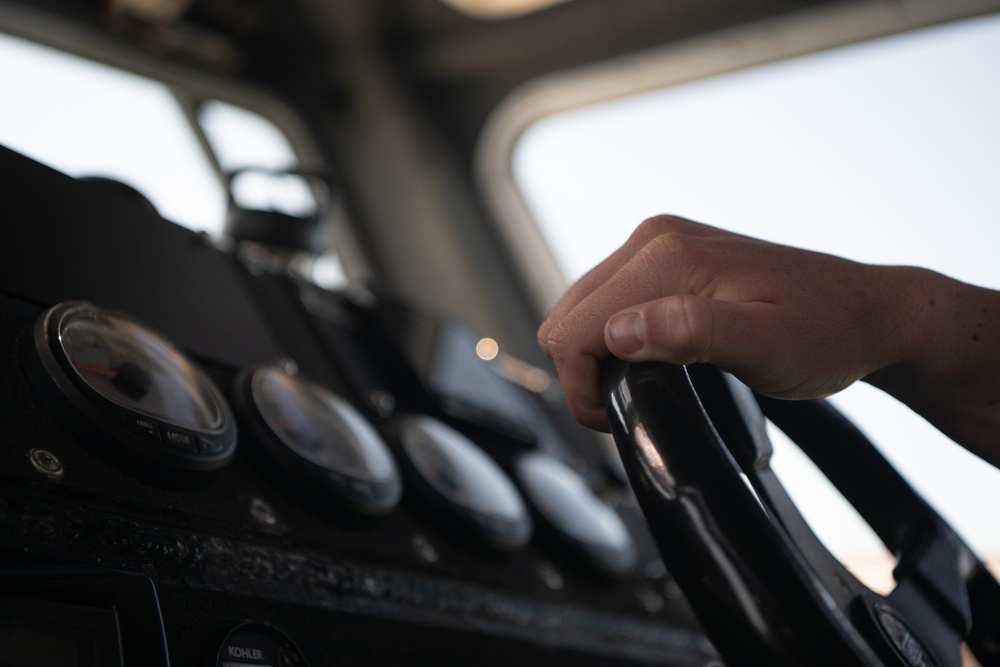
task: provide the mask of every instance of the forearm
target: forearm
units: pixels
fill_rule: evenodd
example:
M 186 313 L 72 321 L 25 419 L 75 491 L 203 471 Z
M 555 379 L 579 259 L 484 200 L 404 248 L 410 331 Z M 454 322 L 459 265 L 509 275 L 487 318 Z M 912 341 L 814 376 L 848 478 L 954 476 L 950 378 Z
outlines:
M 992 464 L 1000 466 L 1000 292 L 968 285 L 928 270 L 909 268 L 887 268 L 886 311 L 883 338 L 896 361 L 864 379 L 904 403 L 958 443 Z

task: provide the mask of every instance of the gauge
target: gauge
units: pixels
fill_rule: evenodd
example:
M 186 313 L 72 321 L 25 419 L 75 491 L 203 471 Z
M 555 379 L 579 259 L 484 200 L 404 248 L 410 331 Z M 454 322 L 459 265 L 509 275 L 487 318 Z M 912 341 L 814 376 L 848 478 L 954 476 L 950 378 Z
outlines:
M 517 476 L 529 501 L 545 523 L 552 528 L 563 543 L 568 543 L 581 558 L 601 570 L 613 573 L 626 573 L 636 564 L 637 551 L 630 533 L 622 520 L 614 510 L 593 493 L 583 477 L 568 466 L 550 455 L 539 452 L 528 452 L 518 457 L 515 466 Z
M 229 632 L 223 640 L 214 663 L 214 667 L 306 667 L 306 660 L 292 641 L 282 632 L 268 624 L 248 622 L 240 625 Z
M 307 479 L 317 491 L 326 492 L 353 509 L 366 513 L 384 513 L 396 506 L 402 491 L 401 476 L 387 445 L 375 429 L 349 402 L 326 389 L 305 379 L 293 377 L 276 367 L 265 366 L 252 370 L 239 381 L 237 406 L 264 446 L 283 464 L 296 480 Z
M 409 462 L 422 483 L 420 487 L 431 501 L 447 510 L 447 516 L 471 528 L 488 543 L 505 548 L 515 548 L 524 545 L 533 531 L 530 515 L 519 493 L 511 480 L 489 456 L 462 434 L 443 423 L 428 416 L 405 416 L 399 422 L 398 437 Z
M 74 301 L 54 306 L 38 320 L 32 343 L 24 353 L 26 374 L 49 408 L 75 422 L 83 421 L 97 426 L 137 453 L 152 460 L 192 470 L 212 470 L 221 467 L 232 457 L 236 444 L 235 420 L 221 392 L 206 374 L 165 338 L 126 315 L 94 306 L 88 302 Z

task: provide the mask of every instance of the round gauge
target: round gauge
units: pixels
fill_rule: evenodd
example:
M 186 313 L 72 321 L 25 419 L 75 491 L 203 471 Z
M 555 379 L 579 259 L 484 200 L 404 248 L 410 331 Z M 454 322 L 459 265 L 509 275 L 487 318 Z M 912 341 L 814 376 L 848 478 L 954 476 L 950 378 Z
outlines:
M 223 395 L 209 377 L 165 338 L 126 315 L 78 301 L 60 304 L 47 311 L 37 322 L 32 344 L 25 354 L 27 376 L 42 396 L 56 412 L 69 410 L 112 435 L 138 453 L 153 460 L 192 470 L 217 470 L 232 457 L 236 444 L 235 422 Z
M 300 651 L 286 635 L 270 625 L 259 623 L 249 622 L 240 625 L 229 632 L 223 640 L 214 663 L 215 667 L 306 667 L 307 663 Z
M 329 492 L 334 498 L 361 512 L 377 514 L 387 512 L 397 504 L 402 490 L 401 476 L 388 447 L 375 429 L 349 402 L 318 385 L 303 379 L 290 376 L 278 367 L 260 367 L 243 376 L 239 386 L 237 406 L 260 440 L 277 459 L 282 462 L 297 480 L 308 478 L 317 490 Z
M 401 446 L 431 500 L 449 510 L 448 516 L 457 519 L 477 532 L 487 543 L 506 548 L 516 548 L 524 545 L 530 537 L 532 530 L 530 514 L 512 481 L 490 457 L 462 434 L 441 422 L 426 416 L 407 416 L 400 420 L 398 434 Z
M 530 452 L 520 456 L 515 465 L 517 476 L 528 499 L 545 523 L 549 526 L 587 562 L 601 570 L 617 574 L 628 572 L 635 565 L 638 554 L 630 533 L 617 513 L 593 493 L 582 476 L 552 456 L 539 452 Z

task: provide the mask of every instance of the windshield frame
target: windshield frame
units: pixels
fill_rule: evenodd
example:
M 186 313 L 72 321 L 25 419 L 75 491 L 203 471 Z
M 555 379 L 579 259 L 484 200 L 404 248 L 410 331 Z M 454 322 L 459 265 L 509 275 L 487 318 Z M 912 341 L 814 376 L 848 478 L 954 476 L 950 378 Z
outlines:
M 934 0 L 905 0 L 895 3 L 845 3 L 799 11 L 792 14 L 722 31 L 663 47 L 535 79 L 508 96 L 489 118 L 480 137 L 474 160 L 475 183 L 528 288 L 531 305 L 541 318 L 565 291 L 569 285 L 520 191 L 513 172 L 514 154 L 519 138 L 532 125 L 549 116 L 746 69 L 918 29 L 1000 12 L 1000 0 L 957 0 L 945 4 Z

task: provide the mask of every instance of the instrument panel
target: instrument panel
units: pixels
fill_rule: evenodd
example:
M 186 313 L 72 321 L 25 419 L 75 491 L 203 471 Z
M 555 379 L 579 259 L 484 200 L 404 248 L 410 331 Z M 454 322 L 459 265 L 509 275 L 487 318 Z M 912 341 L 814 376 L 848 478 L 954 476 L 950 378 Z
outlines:
M 0 171 L 14 187 L 4 196 L 0 248 L 0 412 L 5 426 L 0 472 L 0 632 L 20 642 L 0 642 L 0 664 L 83 665 L 355 665 L 447 662 L 540 664 L 563 659 L 582 664 L 709 665 L 715 656 L 662 565 L 628 489 L 616 478 L 603 448 L 546 401 L 496 375 L 468 346 L 476 340 L 461 323 L 397 302 L 387 295 L 329 292 L 283 271 L 264 271 L 97 183 L 77 181 L 0 147 Z M 111 632 L 123 638 L 118 650 L 108 649 Z

